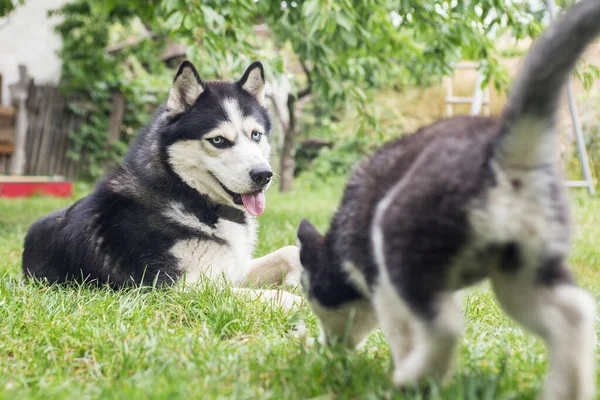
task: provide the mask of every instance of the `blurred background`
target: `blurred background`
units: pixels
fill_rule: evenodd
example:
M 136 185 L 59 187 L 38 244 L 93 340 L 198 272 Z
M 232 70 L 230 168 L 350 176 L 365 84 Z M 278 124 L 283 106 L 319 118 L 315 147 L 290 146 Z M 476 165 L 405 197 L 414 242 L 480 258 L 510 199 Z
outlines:
M 346 176 L 356 163 L 384 142 L 445 116 L 463 114 L 497 114 L 502 107 L 508 85 L 532 39 L 549 23 L 547 2 L 540 0 L 425 0 L 339 0 L 275 1 L 261 0 L 201 1 L 168 0 L 0 0 L 0 176 L 64 177 L 70 180 L 93 181 L 123 155 L 132 139 L 166 97 L 178 65 L 186 58 L 194 62 L 203 79 L 237 79 L 254 59 L 264 62 L 268 81 L 267 98 L 275 124 L 272 139 L 280 190 L 289 190 L 298 176 L 305 176 L 304 183 Z M 574 91 L 594 179 L 600 172 L 600 124 L 597 117 L 599 107 L 600 45 L 592 46 L 577 71 L 579 79 L 574 81 Z M 581 179 L 581 168 L 577 156 L 571 118 L 566 98 L 561 113 L 561 139 L 560 158 L 570 179 Z M 560 10 L 574 1 L 555 1 Z

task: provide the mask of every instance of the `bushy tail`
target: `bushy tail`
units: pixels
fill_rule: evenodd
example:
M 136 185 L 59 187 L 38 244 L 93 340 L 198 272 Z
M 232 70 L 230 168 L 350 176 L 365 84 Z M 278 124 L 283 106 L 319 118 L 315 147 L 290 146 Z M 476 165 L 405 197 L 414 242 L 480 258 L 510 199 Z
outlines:
M 525 59 L 523 67 L 515 82 L 502 116 L 502 133 L 496 150 L 496 156 L 501 165 L 528 168 L 550 163 L 555 158 L 555 122 L 561 90 L 567 81 L 575 64 L 587 46 L 600 32 L 600 0 L 584 0 L 574 5 L 551 25 L 546 32 L 537 39 Z

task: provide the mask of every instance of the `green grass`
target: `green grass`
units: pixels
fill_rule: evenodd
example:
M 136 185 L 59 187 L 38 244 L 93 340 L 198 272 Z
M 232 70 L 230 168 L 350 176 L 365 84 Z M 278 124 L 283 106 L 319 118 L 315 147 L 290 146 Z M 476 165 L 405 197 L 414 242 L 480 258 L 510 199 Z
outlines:
M 228 290 L 207 284 L 190 291 L 172 290 L 144 290 L 114 291 L 82 287 L 70 288 L 25 284 L 20 277 L 20 259 L 23 238 L 29 224 L 41 215 L 74 201 L 41 198 L 22 200 L 0 199 L 0 398 L 161 398 L 318 399 L 425 398 L 419 393 L 400 394 L 393 390 L 387 377 L 391 368 L 388 347 L 381 333 L 375 333 L 362 351 L 353 352 L 307 344 L 296 335 L 295 326 L 303 320 L 311 336 L 316 336 L 316 320 L 306 307 L 291 315 L 239 299 Z M 468 291 L 464 302 L 467 327 L 456 362 L 456 373 L 446 388 L 432 387 L 430 398 L 457 399 L 533 399 L 541 384 L 547 364 L 547 354 L 540 341 L 527 334 L 504 316 L 488 291 L 486 284 Z M 292 194 L 269 193 L 267 212 L 262 218 L 257 256 L 295 242 L 295 229 L 301 217 L 309 217 L 321 229 L 325 228 L 340 196 L 342 184 L 333 184 L 329 187 L 310 186 L 305 180 Z M 582 284 L 600 298 L 600 199 L 577 195 L 572 198 L 577 226 L 571 260 L 576 275 Z

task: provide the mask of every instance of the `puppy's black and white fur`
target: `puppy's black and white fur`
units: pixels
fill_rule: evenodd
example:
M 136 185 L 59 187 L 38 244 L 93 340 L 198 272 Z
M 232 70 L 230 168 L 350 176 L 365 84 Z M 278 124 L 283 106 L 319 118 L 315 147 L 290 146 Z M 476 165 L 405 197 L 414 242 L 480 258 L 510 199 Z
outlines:
M 579 56 L 600 30 L 600 0 L 586 0 L 578 3 L 552 26 L 531 48 L 501 118 L 460 117 L 440 121 L 385 146 L 357 169 L 348 184 L 338 211 L 333 218 L 329 231 L 323 236 L 306 220 L 298 228 L 302 264 L 305 270 L 302 280 L 311 307 L 320 320 L 323 339 L 328 342 L 344 339 L 351 345 L 358 345 L 379 323 L 386 335 L 394 358 L 393 382 L 400 388 L 428 378 L 443 379 L 448 373 L 455 348 L 462 329 L 462 312 L 455 298 L 455 291 L 489 277 L 498 299 L 509 315 L 545 340 L 550 350 L 550 370 L 544 392 L 544 399 L 593 399 L 595 391 L 595 301 L 588 293 L 574 285 L 565 262 L 569 246 L 569 211 L 561 180 L 554 166 L 556 134 L 555 122 L 560 92 Z
M 31 226 L 25 240 L 22 265 L 25 275 L 57 282 L 82 280 L 121 287 L 130 284 L 161 285 L 170 284 L 183 278 L 188 282 L 195 282 L 204 277 L 214 279 L 225 277 L 237 286 L 261 283 L 282 283 L 293 285 L 299 281 L 300 269 L 297 247 L 291 246 L 256 260 L 251 259 L 257 230 L 256 216 L 264 211 L 264 192 L 270 184 L 272 174 L 269 162 L 270 147 L 268 141 L 271 124 L 264 102 L 264 74 L 262 65 L 257 62 L 251 65 L 238 82 L 202 81 L 192 63 L 185 61 L 180 67 L 173 82 L 168 101 L 157 112 L 152 121 L 139 135 L 129 150 L 123 163 L 101 180 L 91 194 L 67 208 L 56 211 L 40 219 Z M 284 303 L 298 299 L 289 294 Z M 270 299 L 272 292 L 266 292 L 259 295 Z

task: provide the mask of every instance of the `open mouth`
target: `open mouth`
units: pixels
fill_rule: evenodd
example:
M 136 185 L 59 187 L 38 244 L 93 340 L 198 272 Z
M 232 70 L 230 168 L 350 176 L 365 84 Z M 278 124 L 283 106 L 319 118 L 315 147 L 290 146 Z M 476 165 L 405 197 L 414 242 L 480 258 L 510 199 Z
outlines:
M 260 189 L 254 192 L 242 194 L 236 193 L 227 188 L 226 186 L 217 179 L 222 188 L 231 196 L 235 204 L 243 205 L 248 212 L 253 216 L 259 216 L 264 212 L 266 204 L 266 200 L 263 189 Z

